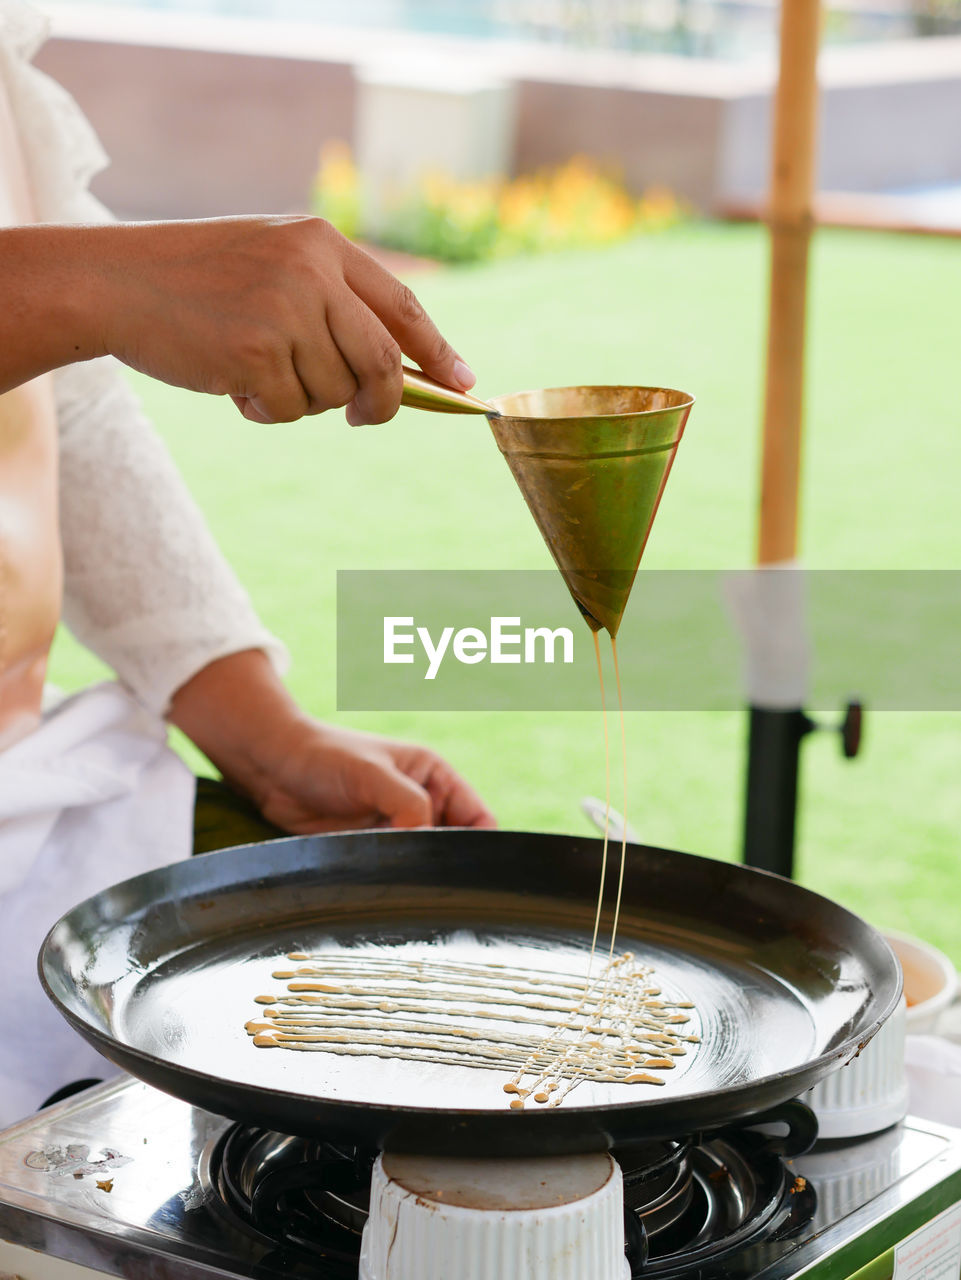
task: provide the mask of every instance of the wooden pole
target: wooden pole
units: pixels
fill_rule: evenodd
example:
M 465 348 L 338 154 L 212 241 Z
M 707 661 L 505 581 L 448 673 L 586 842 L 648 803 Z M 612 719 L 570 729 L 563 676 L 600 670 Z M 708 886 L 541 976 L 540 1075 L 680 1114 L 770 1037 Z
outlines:
M 820 22 L 820 0 L 781 0 L 780 69 L 774 112 L 773 156 L 768 214 L 771 242 L 770 295 L 759 522 L 758 559 L 761 565 L 794 559 L 797 552 L 808 252 L 813 223 L 813 201 L 815 186 L 818 90 L 816 72 Z
M 771 243 L 770 295 L 758 547 L 758 561 L 763 565 L 794 560 L 797 552 L 808 252 L 813 223 L 818 91 L 816 73 L 820 18 L 819 0 L 782 0 L 779 80 L 775 99 L 773 153 L 768 215 Z M 793 873 L 800 742 L 811 725 L 801 708 L 751 707 L 744 844 L 744 862 L 787 876 Z

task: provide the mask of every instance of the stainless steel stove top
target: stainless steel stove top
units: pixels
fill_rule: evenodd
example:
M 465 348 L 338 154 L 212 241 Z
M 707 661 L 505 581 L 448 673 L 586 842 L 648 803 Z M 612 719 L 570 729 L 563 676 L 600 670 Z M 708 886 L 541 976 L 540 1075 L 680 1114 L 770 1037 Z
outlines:
M 212 1276 L 269 1278 L 293 1274 L 263 1241 L 230 1218 L 213 1192 L 206 1172 L 211 1150 L 230 1122 L 183 1104 L 125 1076 L 47 1110 L 0 1134 L 0 1275 L 15 1273 L 26 1278 L 79 1274 L 78 1267 L 109 1275 L 167 1280 Z M 961 1200 L 961 1131 L 913 1119 L 868 1140 L 822 1145 L 790 1163 L 792 1172 L 813 1184 L 819 1203 L 814 1219 L 795 1239 L 756 1246 L 723 1267 L 725 1278 L 760 1276 L 773 1280 L 804 1275 L 819 1280 L 838 1280 L 881 1258 L 879 1276 L 892 1276 L 883 1261 L 887 1251 Z M 53 1265 L 55 1258 L 73 1264 L 72 1271 Z M 26 1265 L 39 1254 L 49 1265 Z

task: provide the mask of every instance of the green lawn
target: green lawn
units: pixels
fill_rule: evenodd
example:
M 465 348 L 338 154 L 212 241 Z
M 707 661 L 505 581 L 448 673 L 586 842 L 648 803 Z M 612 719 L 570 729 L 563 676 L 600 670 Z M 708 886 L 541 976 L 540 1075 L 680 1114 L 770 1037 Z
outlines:
M 699 397 L 645 558 L 649 567 L 706 568 L 743 566 L 752 560 L 766 263 L 763 235 L 757 228 L 691 225 L 609 250 L 426 274 L 413 282 L 426 306 L 478 372 L 480 395 L 571 382 L 659 382 L 693 391 Z M 230 405 L 138 379 L 140 390 L 230 557 L 269 624 L 285 637 L 293 653 L 292 689 L 317 714 L 334 715 L 334 571 L 343 568 L 540 568 L 550 563 L 545 549 L 482 420 L 437 418 L 406 411 L 386 426 L 351 431 L 338 414 L 292 426 L 260 428 L 243 423 Z M 802 538 L 807 565 L 834 568 L 961 568 L 961 420 L 957 392 L 961 244 L 931 239 L 823 231 L 813 254 L 808 422 Z M 805 747 L 798 878 L 883 924 L 921 934 L 961 959 L 961 715 L 904 713 L 870 715 L 863 758 L 846 764 L 833 737 L 818 735 Z M 604 789 L 600 716 L 585 714 L 424 714 L 341 717 L 353 723 L 430 741 L 479 785 L 507 827 L 584 831 L 577 799 Z M 745 718 L 732 712 L 629 715 L 630 818 L 649 842 L 728 859 L 738 856 Z M 97 668 L 67 637 L 55 652 L 53 677 L 72 688 Z

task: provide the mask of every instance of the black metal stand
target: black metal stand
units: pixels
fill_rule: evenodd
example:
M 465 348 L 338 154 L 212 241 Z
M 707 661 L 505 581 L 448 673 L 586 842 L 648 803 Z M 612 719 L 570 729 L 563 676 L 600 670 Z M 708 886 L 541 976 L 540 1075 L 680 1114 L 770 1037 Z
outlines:
M 814 730 L 826 727 L 816 723 L 801 709 L 776 710 L 750 707 L 750 716 L 743 859 L 745 864 L 789 877 L 793 876 L 800 747 L 805 736 Z M 844 719 L 839 726 L 829 726 L 840 733 L 844 758 L 853 758 L 859 751 L 862 725 L 862 707 L 858 701 L 850 701 L 846 706 Z
M 801 709 L 773 710 L 751 707 L 750 712 L 747 782 L 744 830 L 744 864 L 791 877 L 793 873 L 800 743 L 814 725 Z

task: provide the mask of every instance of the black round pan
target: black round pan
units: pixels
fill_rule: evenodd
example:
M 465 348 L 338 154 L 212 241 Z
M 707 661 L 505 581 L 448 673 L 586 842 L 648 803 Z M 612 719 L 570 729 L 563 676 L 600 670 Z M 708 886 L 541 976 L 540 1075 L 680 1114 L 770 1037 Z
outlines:
M 159 1089 L 216 1113 L 298 1135 L 349 1135 L 371 1144 L 429 1151 L 559 1153 L 714 1128 L 769 1108 L 808 1089 L 863 1048 L 894 1008 L 900 993 L 900 969 L 881 935 L 843 908 L 789 881 L 755 870 L 655 848 L 630 845 L 618 945 L 653 967 L 658 984 L 674 999 L 694 1002 L 690 1026 L 702 1039 L 660 1086 L 583 1082 L 558 1106 L 509 1110 L 504 1072 L 353 1054 L 256 1048 L 244 1025 L 263 1011 L 253 1000 L 284 984 L 270 977 L 298 952 L 517 964 L 549 975 L 585 974 L 601 860 L 600 840 L 541 834 L 449 830 L 377 831 L 288 839 L 210 854 L 127 880 L 71 910 L 50 932 L 39 958 L 41 980 L 68 1021 L 109 1059 Z

